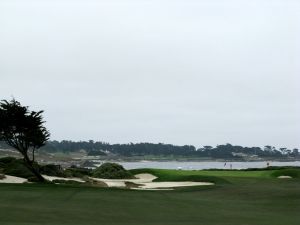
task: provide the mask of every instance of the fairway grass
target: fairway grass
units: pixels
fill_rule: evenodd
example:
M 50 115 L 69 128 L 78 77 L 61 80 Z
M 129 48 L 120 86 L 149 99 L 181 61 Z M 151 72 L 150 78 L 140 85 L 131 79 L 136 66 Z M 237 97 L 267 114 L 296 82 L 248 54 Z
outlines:
M 143 191 L 63 185 L 39 184 L 0 184 L 0 224 L 7 225 L 91 225 L 97 224 L 110 225 L 218 225 L 300 225 L 300 179 L 279 179 L 271 177 L 272 171 L 248 171 L 244 174 L 235 174 L 243 171 L 185 171 L 163 170 L 152 170 L 161 180 L 168 179 L 166 173 L 178 179 L 189 177 L 215 177 L 217 182 L 215 186 L 205 187 L 180 188 L 174 191 Z

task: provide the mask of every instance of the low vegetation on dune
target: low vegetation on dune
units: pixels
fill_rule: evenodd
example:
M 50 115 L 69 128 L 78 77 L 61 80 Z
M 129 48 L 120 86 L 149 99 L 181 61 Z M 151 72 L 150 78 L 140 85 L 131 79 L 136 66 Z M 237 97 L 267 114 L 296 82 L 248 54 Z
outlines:
M 49 164 L 47 165 L 42 165 L 40 166 L 40 170 L 41 174 L 50 176 L 65 177 L 71 177 L 82 178 L 86 176 L 91 176 L 92 172 L 92 170 L 91 169 L 76 167 L 71 167 L 64 169 L 62 167 L 58 165 Z
M 49 164 L 47 165 L 38 165 L 36 162 L 35 166 L 38 171 L 43 175 L 59 177 L 65 178 L 69 177 L 83 178 L 92 176 L 97 178 L 116 179 L 127 179 L 134 178 L 134 176 L 120 165 L 116 163 L 105 163 L 99 167 L 93 170 L 84 168 L 72 167 L 65 169 L 58 165 Z M 13 157 L 5 157 L 0 159 L 0 172 L 4 174 L 28 179 L 33 182 L 37 181 L 34 175 L 25 165 L 23 159 L 17 159 Z
M 2 169 L 3 173 L 7 175 L 15 176 L 25 178 L 27 179 L 33 177 L 34 175 L 25 165 L 22 159 L 17 159 L 13 157 L 6 157 L 4 158 L 0 158 L 0 169 Z M 34 165 L 37 166 L 37 164 Z
M 46 175 L 51 176 L 66 177 L 66 175 L 64 171 L 61 167 L 62 166 L 57 165 L 50 164 L 46 165 L 40 166 L 39 170 L 41 174 L 42 174 Z
M 105 163 L 103 164 L 94 170 L 93 169 L 92 176 L 97 178 L 114 179 L 127 179 L 134 178 L 134 177 L 129 171 L 125 170 L 123 166 L 116 163 Z
M 82 178 L 88 176 L 92 176 L 92 171 L 91 169 L 75 167 L 71 167 L 64 170 L 65 177 L 66 176 L 67 177 L 75 177 Z

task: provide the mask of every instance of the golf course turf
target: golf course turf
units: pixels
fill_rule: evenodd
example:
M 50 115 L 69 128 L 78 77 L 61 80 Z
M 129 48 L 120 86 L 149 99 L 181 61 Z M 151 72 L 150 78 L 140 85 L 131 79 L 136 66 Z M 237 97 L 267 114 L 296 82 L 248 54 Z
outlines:
M 276 171 L 270 170 L 264 171 L 188 171 L 145 169 L 143 170 L 132 170 L 133 173 L 148 172 L 158 177 L 157 181 L 182 180 L 192 179 L 199 181 L 209 179 L 217 184 L 212 186 L 181 188 L 171 191 L 149 191 L 88 187 L 84 186 L 44 184 L 0 184 L 0 225 L 36 225 L 40 224 L 51 225 L 91 225 L 95 224 L 112 225 L 192 225 L 300 225 L 300 178 L 286 179 L 279 179 L 273 176 Z M 298 169 L 293 173 L 298 174 Z

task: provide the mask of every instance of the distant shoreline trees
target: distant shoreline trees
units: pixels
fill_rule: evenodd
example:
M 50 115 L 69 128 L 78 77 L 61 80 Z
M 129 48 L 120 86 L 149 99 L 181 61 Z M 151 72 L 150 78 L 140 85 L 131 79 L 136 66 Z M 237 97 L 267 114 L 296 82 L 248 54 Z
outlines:
M 42 149 L 48 152 L 73 152 L 81 150 L 87 151 L 89 155 L 105 155 L 110 153 L 126 157 L 151 155 L 154 156 L 173 156 L 200 157 L 204 157 L 220 159 L 240 158 L 244 155 L 249 155 L 261 157 L 272 157 L 277 158 L 296 157 L 300 156 L 297 148 L 291 150 L 284 148 L 277 149 L 271 146 L 265 146 L 264 149 L 257 147 L 246 147 L 231 145 L 232 144 L 219 145 L 215 147 L 210 146 L 206 146 L 197 149 L 191 145 L 178 146 L 169 144 L 157 143 L 159 144 L 148 143 L 110 144 L 105 142 L 83 141 L 76 142 L 63 140 L 65 141 L 49 141 Z

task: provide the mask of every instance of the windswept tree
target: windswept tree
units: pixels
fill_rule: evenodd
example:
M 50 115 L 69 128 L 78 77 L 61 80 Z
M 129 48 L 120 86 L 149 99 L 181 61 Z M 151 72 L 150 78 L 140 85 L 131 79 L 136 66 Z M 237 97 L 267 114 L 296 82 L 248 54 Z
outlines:
M 36 150 L 45 145 L 50 136 L 50 134 L 47 129 L 43 126 L 44 123 L 42 115 L 43 111 L 30 111 L 27 106 L 22 106 L 19 102 L 14 99 L 10 101 L 2 100 L 0 103 L 0 141 L 4 141 L 10 146 L 16 149 L 22 154 L 26 167 L 37 177 L 40 182 L 45 180 L 39 172 L 38 166 L 35 162 L 35 154 Z

